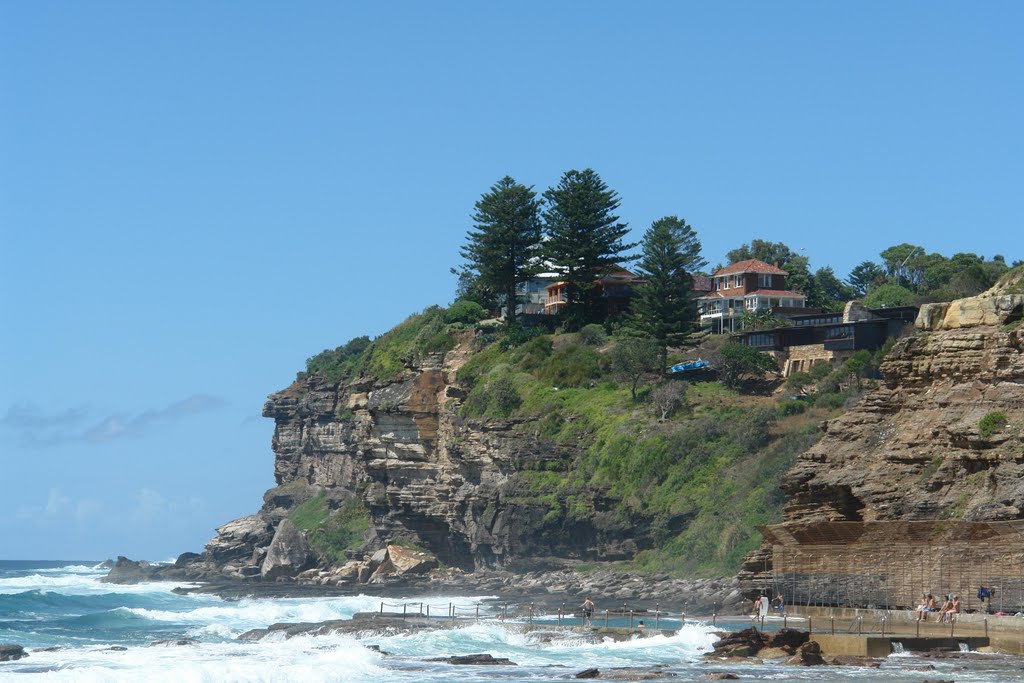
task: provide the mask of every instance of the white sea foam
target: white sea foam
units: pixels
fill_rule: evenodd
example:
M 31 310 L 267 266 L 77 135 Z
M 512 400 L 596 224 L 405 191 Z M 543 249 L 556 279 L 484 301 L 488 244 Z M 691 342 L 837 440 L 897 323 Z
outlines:
M 249 644 L 227 643 L 210 643 L 187 647 L 133 647 L 121 652 L 103 649 L 75 650 L 72 659 L 67 651 L 33 653 L 30 659 L 23 660 L 8 674 L 20 681 L 36 680 L 30 673 L 15 673 L 32 662 L 31 670 L 38 671 L 45 681 L 93 683 L 150 681 L 175 683 L 241 681 L 276 683 L 285 681 L 326 682 L 345 681 L 349 683 L 379 681 L 385 671 L 380 667 L 381 656 L 363 647 L 351 638 L 340 636 L 324 636 L 313 638 L 295 638 L 280 642 L 264 642 Z
M 232 637 L 252 628 L 262 628 L 274 623 L 289 622 L 316 622 L 349 619 L 357 612 L 379 611 L 381 602 L 379 597 L 359 595 L 333 598 L 255 598 L 236 601 L 218 601 L 213 604 L 204 604 L 188 610 L 169 610 L 145 608 L 118 608 L 114 611 L 128 613 L 144 619 L 182 624 L 193 624 L 211 629 L 205 632 L 220 637 Z M 449 601 L 466 611 L 476 604 L 478 598 L 431 598 L 439 604 L 443 600 L 446 607 Z M 393 611 L 395 602 L 385 608 Z M 411 609 L 419 611 L 418 602 Z
M 49 575 L 41 573 L 0 579 L 0 594 L 11 594 L 34 590 L 71 595 L 85 595 L 105 593 L 166 593 L 177 587 L 195 586 L 190 583 L 152 582 L 126 585 L 103 583 L 98 580 L 104 574 L 84 572 L 73 572 L 61 574 Z

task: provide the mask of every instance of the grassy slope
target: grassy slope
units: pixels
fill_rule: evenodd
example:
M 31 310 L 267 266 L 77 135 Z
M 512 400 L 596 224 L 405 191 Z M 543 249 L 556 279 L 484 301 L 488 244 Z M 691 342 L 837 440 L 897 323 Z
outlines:
M 798 454 L 819 439 L 818 423 L 839 411 L 827 406 L 842 402 L 842 396 L 833 396 L 800 414 L 782 415 L 777 398 L 742 395 L 711 381 L 690 384 L 685 406 L 661 423 L 647 399 L 649 384 L 633 402 L 628 386 L 615 384 L 608 371 L 606 349 L 582 345 L 575 334 L 512 339 L 493 332 L 476 336 L 473 355 L 458 373 L 459 381 L 471 389 L 462 410 L 469 417 L 535 417 L 520 428 L 558 444 L 571 446 L 578 455 L 570 462 L 521 463 L 522 478 L 530 484 L 530 504 L 544 506 L 548 523 L 594 514 L 594 499 L 610 498 L 618 515 L 651 518 L 657 548 L 643 552 L 623 568 L 701 575 L 733 573 L 743 556 L 761 542 L 755 525 L 777 521 L 784 500 L 777 484 Z M 452 329 L 466 326 L 445 324 L 444 309 L 433 308 L 409 319 L 371 344 L 357 359 L 341 358 L 350 367 L 383 379 L 400 373 L 406 360 L 420 352 L 449 350 L 453 343 Z

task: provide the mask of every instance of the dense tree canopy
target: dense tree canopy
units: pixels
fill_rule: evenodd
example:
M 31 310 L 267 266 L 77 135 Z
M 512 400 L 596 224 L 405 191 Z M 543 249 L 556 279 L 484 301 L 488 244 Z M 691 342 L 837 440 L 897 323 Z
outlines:
M 701 244 L 693 228 L 682 219 L 675 216 L 668 216 L 655 221 L 645 233 L 641 243 L 642 253 L 637 270 L 644 278 L 631 305 L 635 327 L 660 345 L 664 356 L 666 346 L 674 339 L 691 331 L 696 319 L 696 309 L 693 299 L 693 284 L 692 273 L 707 265 L 701 254 Z
M 615 213 L 620 204 L 618 194 L 609 187 L 592 168 L 581 171 L 571 170 L 564 173 L 558 184 L 544 192 L 547 207 L 544 214 L 546 240 L 544 246 L 545 257 L 563 275 L 567 285 L 566 321 L 570 329 L 578 329 L 588 323 L 603 321 L 601 294 L 595 285 L 595 280 L 607 274 L 615 265 L 634 260 L 626 252 L 637 245 L 623 241 L 628 232 L 628 226 Z
M 476 203 L 473 217 L 475 228 L 467 233 L 467 241 L 460 253 L 477 274 L 479 284 L 503 295 L 506 308 L 506 320 L 510 325 L 515 319 L 517 285 L 530 279 L 538 269 L 541 242 L 540 203 L 532 189 L 518 183 L 512 177 L 506 176 L 491 187 Z

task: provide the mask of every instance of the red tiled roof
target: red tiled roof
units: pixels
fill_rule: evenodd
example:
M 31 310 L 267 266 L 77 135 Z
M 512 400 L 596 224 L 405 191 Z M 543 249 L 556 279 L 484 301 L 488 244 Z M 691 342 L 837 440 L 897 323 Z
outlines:
M 710 277 L 702 275 L 693 275 L 693 290 L 701 292 L 710 292 L 713 288 L 713 282 Z
M 801 298 L 805 298 L 805 295 L 800 293 L 786 290 L 773 290 L 761 289 L 745 293 L 733 294 L 725 294 L 721 291 L 715 291 L 697 298 L 705 299 L 722 298 L 730 299 L 737 298 L 744 298 L 756 295 L 774 297 Z
M 714 277 L 738 273 L 745 273 L 750 272 L 754 273 L 788 275 L 785 270 L 756 259 L 749 259 L 729 265 L 714 273 Z
M 776 290 L 761 289 L 748 292 L 745 296 L 757 295 L 777 297 L 794 297 L 803 298 L 806 296 L 797 292 L 786 290 Z

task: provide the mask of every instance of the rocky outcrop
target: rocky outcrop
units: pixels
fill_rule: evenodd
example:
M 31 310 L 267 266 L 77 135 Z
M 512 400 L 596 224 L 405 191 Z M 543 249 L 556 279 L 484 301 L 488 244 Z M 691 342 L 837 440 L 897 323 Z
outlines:
M 131 560 L 123 556 L 119 556 L 107 575 L 99 580 L 103 582 L 118 584 L 133 584 L 154 579 L 155 567 L 148 562 Z
M 300 574 L 271 559 L 270 549 L 284 523 L 298 506 L 320 494 L 333 512 L 355 501 L 370 521 L 361 546 L 348 548 L 348 564 L 338 551 L 321 557 L 319 571 L 302 577 L 329 584 L 386 580 L 425 571 L 436 562 L 465 570 L 514 567 L 545 558 L 622 560 L 652 545 L 649 520 L 630 518 L 600 490 L 589 490 L 589 514 L 568 517 L 560 503 L 538 495 L 533 474 L 564 471 L 578 454 L 577 449 L 546 442 L 530 419 L 466 420 L 458 410 L 469 388 L 459 385 L 456 373 L 471 352 L 473 334 L 467 333 L 453 351 L 412 359 L 402 373 L 385 381 L 365 377 L 333 383 L 312 375 L 269 397 L 263 412 L 277 423 L 272 442 L 277 487 L 267 492 L 260 512 L 223 525 L 190 569 L 196 578 L 281 578 Z M 429 561 L 399 546 L 429 549 Z M 370 555 L 387 547 L 385 562 L 371 562 Z M 297 544 L 296 532 L 288 535 Z
M 1008 311 L 1018 311 L 1024 296 L 1018 304 L 989 308 L 1005 312 L 985 324 L 967 325 L 963 315 L 935 324 L 927 307 L 919 315 L 920 334 L 899 340 L 883 365 L 885 384 L 867 395 L 856 407 L 827 425 L 825 438 L 804 453 L 782 483 L 789 500 L 783 515 L 786 522 L 959 518 L 970 520 L 1003 520 L 1024 517 L 1024 327 L 1007 328 Z M 1006 416 L 1005 425 L 988 433 L 982 427 L 983 417 L 996 411 Z M 950 310 L 976 310 L 975 301 L 950 303 Z M 985 305 L 1011 297 L 978 298 Z
M 438 567 L 437 559 L 432 554 L 395 545 L 390 545 L 373 556 L 370 561 L 377 564 L 368 582 L 380 582 L 393 577 L 420 574 L 424 574 Z
M 825 437 L 802 454 L 784 478 L 781 486 L 788 498 L 781 525 L 765 535 L 811 545 L 828 523 L 859 522 L 869 550 L 907 541 L 901 527 L 890 523 L 934 522 L 930 532 L 935 543 L 942 546 L 955 529 L 944 530 L 943 521 L 996 522 L 1024 519 L 1024 306 L 1024 272 L 1022 268 L 985 294 L 953 302 L 923 306 L 917 320 L 917 333 L 898 340 L 881 366 L 885 381 L 845 414 L 823 425 Z M 768 545 L 747 556 L 740 578 L 748 595 L 772 588 L 774 550 Z M 794 557 L 783 571 L 808 573 L 833 571 L 800 564 L 806 560 Z M 917 595 L 890 594 L 890 598 L 909 604 Z M 814 529 L 800 541 L 787 530 Z M 833 537 L 832 542 L 855 544 L 857 539 Z M 875 574 L 886 571 L 878 564 Z
M 11 661 L 21 659 L 28 656 L 23 647 L 19 645 L 0 645 L 0 662 Z
M 278 525 L 272 541 L 268 548 L 261 569 L 261 577 L 266 580 L 275 580 L 286 577 L 293 577 L 316 563 L 317 558 L 310 548 L 304 536 L 289 519 L 284 519 Z

